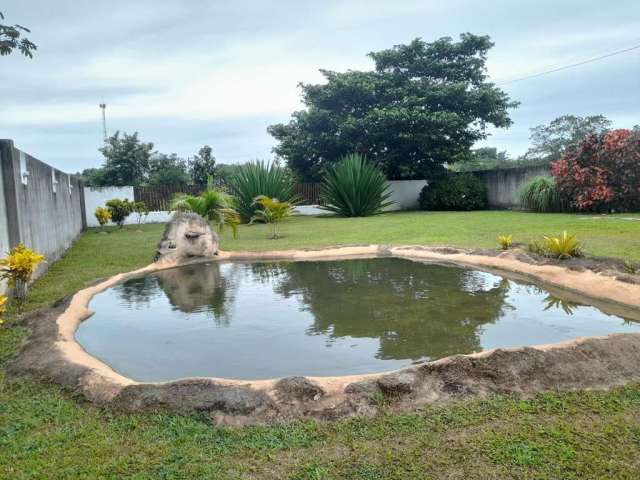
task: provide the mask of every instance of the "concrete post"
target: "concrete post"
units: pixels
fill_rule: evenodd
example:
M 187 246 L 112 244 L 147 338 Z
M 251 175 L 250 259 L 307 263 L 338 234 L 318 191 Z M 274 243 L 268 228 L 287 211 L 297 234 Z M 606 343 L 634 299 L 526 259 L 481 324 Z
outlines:
M 2 176 L 5 196 L 4 200 L 5 204 L 9 243 L 10 249 L 21 242 L 21 237 L 18 208 L 19 210 L 17 188 L 20 188 L 19 158 L 17 158 L 17 153 L 12 140 L 4 140 L 0 139 L 0 168 L 2 168 Z

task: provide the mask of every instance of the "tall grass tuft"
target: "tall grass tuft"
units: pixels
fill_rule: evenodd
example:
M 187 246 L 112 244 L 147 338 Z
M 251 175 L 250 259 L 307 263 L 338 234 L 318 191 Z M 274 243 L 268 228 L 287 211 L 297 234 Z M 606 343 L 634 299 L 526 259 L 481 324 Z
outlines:
M 553 177 L 547 176 L 538 176 L 526 183 L 519 192 L 519 197 L 521 205 L 526 209 L 538 212 L 559 212 L 565 209 Z
M 229 187 L 236 200 L 236 208 L 243 222 L 250 222 L 255 213 L 256 208 L 255 199 L 261 196 L 292 203 L 296 200 L 294 193 L 294 181 L 289 171 L 276 165 L 276 164 L 263 161 L 255 161 L 239 166 L 229 179 Z
M 381 169 L 375 164 L 366 160 L 363 156 L 356 154 L 351 154 L 346 156 L 334 166 L 329 167 L 324 177 L 320 195 L 323 209 L 333 212 L 341 216 L 350 217 L 360 217 L 374 215 L 380 213 L 394 202 L 388 201 L 391 195 L 386 179 Z

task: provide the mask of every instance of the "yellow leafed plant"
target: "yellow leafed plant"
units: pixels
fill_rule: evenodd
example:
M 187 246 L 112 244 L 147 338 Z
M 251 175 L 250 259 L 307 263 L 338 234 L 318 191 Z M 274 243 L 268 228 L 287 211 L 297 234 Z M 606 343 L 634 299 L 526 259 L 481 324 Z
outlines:
M 3 322 L 3 321 L 2 317 L 6 310 L 6 307 L 7 297 L 3 295 L 0 295 L 0 326 Z
M 503 250 L 507 250 L 512 246 L 513 240 L 513 236 L 511 235 L 498 235 L 497 239 L 500 246 Z
M 0 259 L 0 279 L 7 279 L 10 287 L 16 287 L 18 282 L 25 285 L 29 282 L 33 273 L 38 265 L 44 260 L 43 256 L 26 247 L 22 244 L 18 244 L 10 250 L 7 257 Z M 22 296 L 20 293 L 16 296 Z
M 107 209 L 103 207 L 97 207 L 95 212 L 95 216 L 101 227 L 110 221 L 112 217 L 111 212 Z
M 558 237 L 552 237 L 544 236 L 544 249 L 547 255 L 548 256 L 560 259 L 565 259 L 583 256 L 582 247 L 575 235 L 569 234 L 565 230 L 562 235 Z

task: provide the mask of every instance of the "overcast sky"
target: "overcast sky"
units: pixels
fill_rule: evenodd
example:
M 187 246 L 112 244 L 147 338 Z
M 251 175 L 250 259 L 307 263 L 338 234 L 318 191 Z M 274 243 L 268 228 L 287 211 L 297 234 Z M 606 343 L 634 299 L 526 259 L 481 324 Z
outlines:
M 273 141 L 266 131 L 267 125 L 287 120 L 291 112 L 300 107 L 298 82 L 320 82 L 319 69 L 370 69 L 372 64 L 365 54 L 421 37 L 427 41 L 464 32 L 490 35 L 496 45 L 489 53 L 489 72 L 494 81 L 506 81 L 640 44 L 640 0 L 557 0 L 515 1 L 511 0 L 329 1 L 196 1 L 147 1 L 13 0 L 0 2 L 5 22 L 28 25 L 38 49 L 32 61 L 16 54 L 0 58 L 0 138 L 12 138 L 19 148 L 63 170 L 74 172 L 101 164 L 102 131 L 98 103 L 107 103 L 107 130 L 139 131 L 142 140 L 153 142 L 159 151 L 190 157 L 204 144 L 211 145 L 219 163 L 236 163 L 258 158 L 270 158 Z M 529 128 L 567 113 L 579 115 L 604 114 L 619 128 L 640 123 L 640 49 L 550 75 L 502 86 L 521 106 L 512 112 L 513 127 L 496 131 L 485 143 L 517 155 L 527 150 Z

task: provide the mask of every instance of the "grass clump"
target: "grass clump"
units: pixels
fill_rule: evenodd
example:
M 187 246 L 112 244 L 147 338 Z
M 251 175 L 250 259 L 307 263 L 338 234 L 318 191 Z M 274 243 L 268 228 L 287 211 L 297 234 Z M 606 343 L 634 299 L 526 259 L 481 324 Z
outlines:
M 519 193 L 519 197 L 520 203 L 523 208 L 537 212 L 558 212 L 563 210 L 563 206 L 560 195 L 557 188 L 553 177 L 547 176 L 539 176 L 531 180 L 522 187 Z

